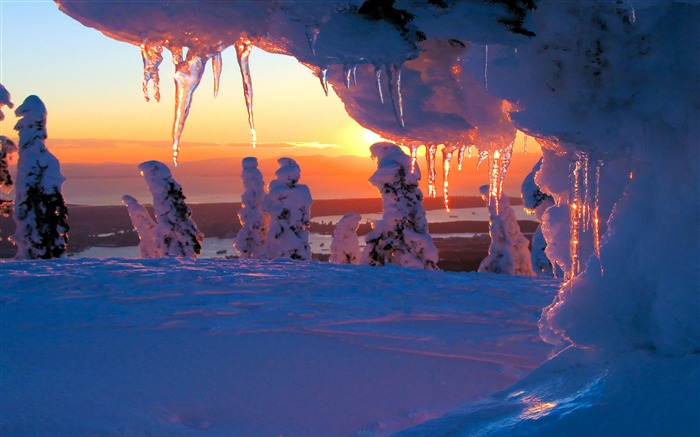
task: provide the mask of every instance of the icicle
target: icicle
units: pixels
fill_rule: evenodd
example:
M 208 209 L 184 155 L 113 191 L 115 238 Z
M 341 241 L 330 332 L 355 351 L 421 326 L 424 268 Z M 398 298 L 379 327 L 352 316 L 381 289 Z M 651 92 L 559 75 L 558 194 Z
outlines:
M 412 174 L 416 171 L 415 170 L 417 162 L 417 152 L 419 145 L 420 144 L 415 143 L 411 143 L 410 146 L 411 166 L 411 170 L 410 170 Z
M 570 197 L 569 201 L 570 209 L 570 256 L 571 264 L 568 277 L 570 281 L 580 273 L 580 249 L 581 227 L 581 204 L 582 200 L 581 195 L 582 161 L 579 156 L 576 161 L 570 166 Z
M 523 150 L 525 155 L 529 154 L 528 153 L 527 149 L 528 141 L 528 136 L 526 135 L 524 135 L 523 142 Z
M 427 144 L 426 147 L 426 157 L 428 172 L 428 197 L 436 198 L 435 182 L 436 178 L 436 171 L 435 162 L 437 149 L 437 145 L 433 144 Z
M 472 150 L 471 146 L 468 146 L 467 152 L 467 156 L 470 160 L 472 156 Z
M 318 67 L 316 71 L 316 74 L 319 79 L 323 89 L 326 96 L 328 96 L 329 89 L 328 88 L 328 82 L 327 78 L 328 72 L 328 68 L 324 67 Z
M 353 65 L 352 70 L 352 79 L 353 85 L 357 86 L 356 73 L 357 69 L 357 65 Z
M 220 80 L 222 69 L 222 57 L 221 52 L 216 52 L 212 57 L 212 67 L 214 79 L 214 97 L 216 98 L 218 95 Z
M 458 151 L 458 171 L 462 171 L 462 166 L 465 153 L 466 150 L 470 147 L 466 145 L 460 145 Z
M 189 111 L 193 94 L 200 82 L 203 74 L 208 57 L 196 56 L 192 50 L 188 51 L 186 60 L 181 60 L 182 48 L 178 51 L 173 52 L 173 61 L 176 62 L 176 70 L 174 74 L 175 90 L 176 95 L 175 100 L 175 115 L 172 132 L 173 144 L 173 157 L 174 165 L 177 166 L 177 161 L 179 153 L 179 145 L 180 139 Z
M 381 67 L 377 65 L 375 65 L 375 73 L 377 88 L 380 100 L 382 104 L 384 103 L 384 99 L 382 90 L 381 79 Z
M 254 124 L 253 109 L 253 93 L 252 82 L 249 65 L 249 56 L 252 50 L 253 46 L 252 42 L 246 38 L 241 38 L 234 44 L 240 69 L 242 80 L 245 101 L 248 115 L 248 119 L 251 133 L 251 142 L 253 147 L 256 147 L 257 138 Z
M 590 174 L 589 161 L 589 155 L 586 153 L 582 153 L 580 159 L 582 162 L 581 166 L 582 176 L 582 195 L 581 214 L 582 228 L 584 232 L 588 231 L 591 225 L 591 198 L 589 174 Z
M 352 68 L 347 65 L 343 65 L 343 71 L 345 80 L 345 84 L 346 90 L 350 88 L 352 73 Z
M 599 204 L 600 180 L 600 175 L 601 167 L 603 164 L 601 160 L 596 160 L 594 179 L 595 180 L 594 193 L 594 200 L 592 212 L 594 247 L 594 251 L 599 263 L 601 275 L 603 274 L 604 270 L 602 265 L 600 249 Z
M 457 146 L 451 145 L 445 145 L 442 150 L 443 158 L 443 186 L 444 204 L 446 212 L 450 212 L 449 201 L 449 177 L 452 157 L 454 152 L 457 148 Z M 458 149 L 462 151 L 462 148 Z
M 398 123 L 402 128 L 405 127 L 403 110 L 403 106 L 401 88 L 401 66 L 394 64 L 386 65 L 386 69 L 389 86 L 390 98 L 391 96 L 393 110 Z
M 308 27 L 307 25 L 305 32 L 306 34 L 309 47 L 313 55 L 315 55 L 315 44 L 318 36 L 320 32 L 320 29 L 316 27 Z
M 478 153 L 478 159 L 476 168 L 478 169 L 483 162 L 488 158 L 489 158 L 489 152 L 487 151 L 481 151 L 481 149 Z
M 489 205 L 494 207 L 497 216 L 500 212 L 500 201 L 503 191 L 503 186 L 507 170 L 509 166 L 512 155 L 513 143 L 503 149 L 488 152 L 489 162 Z
M 152 79 L 153 83 L 154 98 L 159 102 L 160 100 L 160 93 L 159 84 L 160 80 L 159 75 L 159 66 L 163 60 L 162 53 L 163 48 L 159 45 L 153 45 L 142 43 L 140 47 L 143 61 L 144 73 L 143 82 L 142 84 L 144 96 L 146 101 L 150 101 L 148 93 L 148 84 Z
M 488 45 L 484 45 L 484 82 L 485 90 L 488 91 Z

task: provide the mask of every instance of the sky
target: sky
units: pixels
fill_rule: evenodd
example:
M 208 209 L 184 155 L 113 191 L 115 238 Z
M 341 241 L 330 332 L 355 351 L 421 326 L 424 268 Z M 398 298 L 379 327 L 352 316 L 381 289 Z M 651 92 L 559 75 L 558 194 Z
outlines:
M 0 81 L 11 93 L 16 108 L 30 94 L 38 95 L 46 104 L 48 111 L 48 147 L 63 164 L 119 163 L 136 165 L 147 160 L 157 160 L 171 164 L 171 133 L 174 102 L 174 87 L 171 77 L 174 67 L 166 49 L 160 69 L 162 99 L 145 102 L 142 90 L 142 61 L 139 47 L 110 39 L 98 31 L 84 26 L 61 12 L 53 1 L 24 1 L 0 0 Z M 363 128 L 347 115 L 339 98 L 332 92 L 326 97 L 316 76 L 292 57 L 270 54 L 255 48 L 250 57 L 254 94 L 254 112 L 258 144 L 256 149 L 250 148 L 250 135 L 239 70 L 234 50 L 230 48 L 223 52 L 223 71 L 218 98 L 213 98 L 213 78 L 209 64 L 195 95 L 181 142 L 180 162 L 210 159 L 235 158 L 251 155 L 263 159 L 291 156 L 312 155 L 369 157 L 369 146 L 380 137 Z M 521 180 L 537 159 L 539 149 L 533 140 L 527 145 L 532 152 L 521 165 L 522 146 L 516 145 L 514 164 Z M 14 112 L 5 108 L 6 119 L 0 125 L 3 135 L 16 139 Z M 488 182 L 484 165 L 480 181 L 471 184 L 470 193 L 478 196 L 478 186 Z

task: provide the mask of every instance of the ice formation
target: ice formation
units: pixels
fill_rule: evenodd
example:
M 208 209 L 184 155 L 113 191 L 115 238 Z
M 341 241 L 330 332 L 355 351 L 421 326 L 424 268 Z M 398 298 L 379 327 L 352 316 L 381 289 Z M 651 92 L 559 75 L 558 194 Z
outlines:
M 175 181 L 168 167 L 163 163 L 156 161 L 141 162 L 138 167 L 153 197 L 153 207 L 157 222 L 155 230 L 156 247 L 153 252 L 163 256 L 172 256 L 190 258 L 196 258 L 201 251 L 201 244 L 204 238 L 191 217 L 191 212 L 185 201 L 181 186 Z
M 150 81 L 153 81 L 153 95 L 156 101 L 160 102 L 160 86 L 159 67 L 163 59 L 162 54 L 163 47 L 159 45 L 148 44 L 144 42 L 140 45 L 142 55 L 144 72 L 143 85 L 143 91 L 146 101 L 150 101 L 148 90 L 148 85 Z
M 179 144 L 186 120 L 188 116 L 192 100 L 193 94 L 201 81 L 208 58 L 205 56 L 198 56 L 191 49 L 187 53 L 186 58 L 182 59 L 182 51 L 173 52 L 173 60 L 176 70 L 174 74 L 175 90 L 176 95 L 175 100 L 175 117 L 172 130 L 173 148 L 173 160 L 175 165 L 177 165 L 179 153 Z
M 343 216 L 337 223 L 333 234 L 333 238 L 331 244 L 331 252 L 329 261 L 333 263 L 344 264 L 358 264 L 361 256 L 360 246 L 357 231 L 361 218 L 361 214 L 350 213 Z
M 571 276 L 542 318 L 542 334 L 552 342 L 563 341 L 608 354 L 644 349 L 662 355 L 687 355 L 700 351 L 699 248 L 697 239 L 700 213 L 699 98 L 700 61 L 693 54 L 700 52 L 700 5 L 695 1 L 597 2 L 442 2 L 392 2 L 379 9 L 380 2 L 218 2 L 177 4 L 146 2 L 128 12 L 120 2 L 60 1 L 61 10 L 113 37 L 139 45 L 144 41 L 187 47 L 198 53 L 212 53 L 234 43 L 244 33 L 263 50 L 291 55 L 312 68 L 327 68 L 327 79 L 344 102 L 348 113 L 364 126 L 399 144 L 473 144 L 482 156 L 491 156 L 494 162 L 513 141 L 516 127 L 542 144 L 544 160 L 535 180 L 540 187 L 555 198 L 555 205 L 544 211 L 542 225 L 548 257 Z M 388 80 L 381 81 L 377 66 L 401 65 L 401 87 L 404 127 L 397 123 L 394 109 L 376 97 L 390 91 Z M 357 65 L 357 85 L 345 89 L 342 65 Z M 580 230 L 592 218 L 598 202 L 598 229 Z M 493 163 L 493 200 L 498 201 L 498 165 Z M 570 250 L 571 230 L 578 233 L 576 250 Z
M 249 57 L 253 47 L 252 42 L 246 38 L 241 38 L 234 44 L 242 78 L 243 89 L 251 135 L 252 146 L 255 147 L 257 139 L 254 122 L 253 111 L 253 94 L 252 81 L 249 64 Z
M 428 224 L 425 211 L 422 206 L 423 195 L 417 184 L 421 176 L 418 168 L 412 173 L 410 172 L 411 160 L 397 145 L 382 142 L 373 144 L 370 148 L 373 157 L 377 158 L 377 170 L 370 178 L 370 182 L 381 192 L 383 209 L 382 219 L 372 223 L 373 228 L 365 237 L 366 245 L 362 254 L 362 263 L 380 266 L 388 264 L 397 264 L 402 266 L 432 270 L 437 268 L 438 252 L 428 232 Z
M 266 237 L 269 219 L 263 211 L 262 204 L 265 194 L 265 186 L 262 174 L 258 168 L 257 157 L 247 157 L 242 160 L 242 168 L 241 177 L 244 189 L 241 199 L 242 208 L 238 213 L 238 218 L 241 224 L 241 228 L 236 237 L 234 245 L 241 258 L 262 258 L 266 256 Z
M 294 159 L 286 157 L 278 159 L 279 168 L 275 174 L 277 178 L 269 183 L 269 191 L 263 199 L 262 204 L 263 211 L 269 216 L 269 223 L 266 238 L 267 257 L 272 259 L 281 258 L 289 258 L 297 260 L 311 260 L 311 253 L 309 243 L 310 209 L 312 202 L 310 190 L 306 185 L 298 183 L 301 176 L 301 169 Z
M 532 268 L 531 257 L 528 247 L 530 242 L 522 235 L 514 212 L 506 195 L 502 194 L 499 203 L 500 209 L 496 210 L 496 204 L 490 200 L 491 190 L 490 185 L 485 185 L 480 188 L 481 194 L 487 205 L 489 213 L 489 232 L 491 239 L 488 255 L 479 265 L 478 271 L 490 273 L 532 276 L 535 274 Z
M 126 206 L 131 221 L 139 237 L 138 251 L 141 258 L 158 258 L 164 256 L 163 251 L 163 245 L 158 243 L 156 236 L 156 223 L 147 209 L 142 205 L 133 197 L 125 194 L 122 198 L 122 203 Z
M 62 193 L 62 184 L 66 180 L 61 172 L 59 160 L 46 148 L 45 141 L 47 137 L 46 125 L 47 113 L 46 107 L 39 97 L 31 95 L 15 111 L 16 117 L 21 117 L 14 127 L 19 133 L 19 155 L 15 188 L 14 217 L 16 228 L 15 233 L 9 238 L 17 247 L 16 259 L 47 259 L 63 257 L 67 249 L 69 227 L 67 221 L 68 212 Z

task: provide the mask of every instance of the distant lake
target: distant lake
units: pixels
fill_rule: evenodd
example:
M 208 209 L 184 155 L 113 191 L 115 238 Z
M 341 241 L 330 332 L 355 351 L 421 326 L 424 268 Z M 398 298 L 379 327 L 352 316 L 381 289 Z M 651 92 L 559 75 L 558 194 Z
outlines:
M 426 211 L 426 216 L 429 223 L 437 223 L 461 221 L 479 221 L 483 222 L 489 220 L 488 212 L 485 206 L 474 208 L 462 208 L 454 209 L 448 212 L 443 209 Z M 517 220 L 526 221 L 536 221 L 535 216 L 526 213 L 522 205 L 512 206 Z M 332 215 L 328 216 L 314 216 L 313 221 L 319 223 L 324 222 L 337 223 L 342 217 L 342 215 Z M 362 214 L 361 224 L 370 220 L 376 220 L 381 219 L 382 213 L 371 213 L 367 214 Z

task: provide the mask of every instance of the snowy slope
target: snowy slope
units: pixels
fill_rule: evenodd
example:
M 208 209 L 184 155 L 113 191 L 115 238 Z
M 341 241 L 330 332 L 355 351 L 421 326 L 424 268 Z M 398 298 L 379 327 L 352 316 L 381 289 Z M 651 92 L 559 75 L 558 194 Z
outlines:
M 552 300 L 559 282 L 520 277 L 424 271 L 388 266 L 384 268 L 285 261 L 259 261 L 82 259 L 35 263 L 15 261 L 0 263 L 1 291 L 1 435 L 151 435 L 284 436 L 388 435 L 483 398 L 514 383 L 545 360 L 551 348 L 539 339 L 537 324 L 542 308 Z

